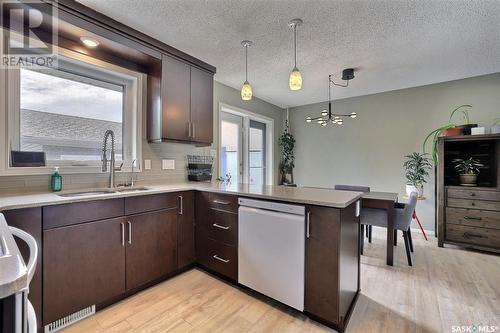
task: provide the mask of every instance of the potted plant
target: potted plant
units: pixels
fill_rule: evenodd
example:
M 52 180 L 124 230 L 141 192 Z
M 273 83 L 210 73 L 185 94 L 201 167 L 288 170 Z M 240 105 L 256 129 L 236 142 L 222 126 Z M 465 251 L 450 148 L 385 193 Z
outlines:
M 424 153 L 413 152 L 412 154 L 405 156 L 406 160 L 403 165 L 405 169 L 406 183 L 406 192 L 409 197 L 412 192 L 417 192 L 419 197 L 422 197 L 423 193 L 423 185 L 427 182 L 426 179 L 428 175 L 432 165 L 430 159 L 426 157 L 428 155 Z
M 462 113 L 464 120 L 464 124 L 462 125 L 455 126 L 455 128 L 460 129 L 462 130 L 464 135 L 471 135 L 471 128 L 476 127 L 477 127 L 477 124 L 471 124 L 470 121 L 468 110 L 465 108 L 470 108 L 473 106 L 469 105 L 462 105 L 454 109 L 450 115 L 449 122 L 450 123 L 455 113 L 459 111 Z
M 455 169 L 459 172 L 460 186 L 477 186 L 477 177 L 480 171 L 478 168 L 484 166 L 478 160 L 471 157 L 468 159 L 453 159 L 452 161 L 455 165 Z
M 470 135 L 470 127 L 476 127 L 477 124 L 470 125 L 469 116 L 468 111 L 462 108 L 471 108 L 471 105 L 461 105 L 453 110 L 450 115 L 448 124 L 440 127 L 430 132 L 425 139 L 423 145 L 423 152 L 425 153 L 428 140 L 432 137 L 432 148 L 431 155 L 435 165 L 439 164 L 438 163 L 438 159 L 437 144 L 439 136 L 455 136 L 464 134 L 464 128 L 468 125 L 468 132 Z M 452 119 L 458 110 L 463 114 L 466 124 L 458 126 L 452 123 Z
M 295 157 L 294 156 L 294 151 L 295 139 L 290 132 L 289 125 L 288 126 L 288 119 L 285 123 L 285 128 L 282 134 L 279 139 L 279 145 L 281 149 L 281 160 L 279 165 L 280 179 L 280 184 L 287 186 L 294 186 L 293 170 Z

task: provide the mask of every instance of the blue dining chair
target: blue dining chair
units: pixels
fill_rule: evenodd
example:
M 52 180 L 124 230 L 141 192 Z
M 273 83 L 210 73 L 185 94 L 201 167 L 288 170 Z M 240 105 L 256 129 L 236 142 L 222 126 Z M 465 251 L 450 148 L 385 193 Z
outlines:
M 412 220 L 413 213 L 415 210 L 417 202 L 417 192 L 412 192 L 409 197 L 408 204 L 396 203 L 394 210 L 394 231 L 398 230 L 402 231 L 404 240 L 408 263 L 409 266 L 412 266 L 411 252 L 413 252 L 413 245 L 411 235 L 410 227 Z M 361 223 L 365 225 L 383 227 L 387 228 L 387 211 L 384 209 L 368 208 L 364 208 L 361 215 Z

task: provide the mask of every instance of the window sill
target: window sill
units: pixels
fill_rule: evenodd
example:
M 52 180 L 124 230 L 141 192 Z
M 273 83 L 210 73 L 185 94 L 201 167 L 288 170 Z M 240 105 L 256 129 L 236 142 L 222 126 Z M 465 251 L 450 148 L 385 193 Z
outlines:
M 37 175 L 51 175 L 54 171 L 54 167 L 48 166 L 44 167 L 10 167 L 5 170 L 0 170 L 0 176 L 14 176 Z M 102 172 L 101 167 L 91 166 L 60 166 L 59 171 L 62 175 L 75 174 L 109 174 L 109 172 Z M 116 174 L 124 173 L 128 173 L 132 172 L 132 167 L 123 167 L 121 171 L 116 171 Z M 143 169 L 135 168 L 134 171 L 135 172 L 141 173 Z

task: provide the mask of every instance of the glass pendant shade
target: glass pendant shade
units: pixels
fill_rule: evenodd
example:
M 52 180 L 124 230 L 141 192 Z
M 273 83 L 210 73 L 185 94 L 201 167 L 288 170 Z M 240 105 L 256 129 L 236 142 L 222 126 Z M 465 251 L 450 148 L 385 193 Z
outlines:
M 252 94 L 252 88 L 249 82 L 247 81 L 245 81 L 241 89 L 241 99 L 247 101 L 252 99 L 253 92 Z
M 300 90 L 302 87 L 302 76 L 300 72 L 297 67 L 294 67 L 294 68 L 291 73 L 289 79 L 289 88 L 292 90 Z

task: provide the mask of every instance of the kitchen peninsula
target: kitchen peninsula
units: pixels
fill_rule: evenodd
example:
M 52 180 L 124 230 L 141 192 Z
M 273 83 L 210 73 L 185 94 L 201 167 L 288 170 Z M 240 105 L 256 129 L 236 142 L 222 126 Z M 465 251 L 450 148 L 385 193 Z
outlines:
M 36 194 L 0 197 L 0 208 L 8 223 L 31 233 L 39 243 L 41 260 L 31 286 L 30 298 L 40 319 L 39 326 L 60 327 L 66 317 L 82 311 L 92 313 L 157 283 L 197 266 L 252 293 L 251 288 L 239 279 L 239 273 L 245 268 L 238 264 L 244 254 L 240 252 L 239 239 L 246 239 L 239 228 L 242 199 L 304 211 L 298 220 L 303 231 L 304 252 L 303 283 L 304 292 L 301 305 L 295 307 L 309 316 L 341 331 L 345 330 L 359 291 L 359 199 L 362 193 L 354 192 L 272 186 L 232 185 L 183 183 L 168 185 L 156 185 L 116 190 L 94 189 L 86 191 Z M 278 271 L 281 263 L 276 264 Z

